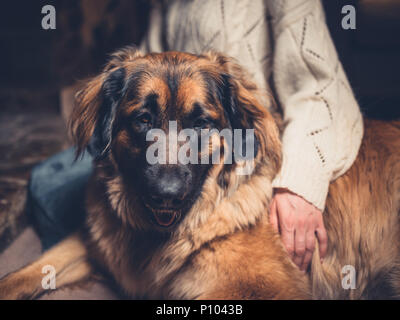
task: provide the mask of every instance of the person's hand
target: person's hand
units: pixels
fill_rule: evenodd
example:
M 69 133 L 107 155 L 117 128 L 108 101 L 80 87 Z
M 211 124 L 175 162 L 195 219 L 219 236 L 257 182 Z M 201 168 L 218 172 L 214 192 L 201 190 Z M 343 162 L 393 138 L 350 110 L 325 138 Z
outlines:
M 327 234 L 324 225 L 321 211 L 312 204 L 301 197 L 293 193 L 286 189 L 275 189 L 275 194 L 272 200 L 270 208 L 270 222 L 276 231 L 281 233 L 282 240 L 289 254 L 293 261 L 302 271 L 306 271 L 312 257 L 315 247 L 315 239 L 317 238 L 319 242 L 319 248 L 321 263 L 327 251 Z

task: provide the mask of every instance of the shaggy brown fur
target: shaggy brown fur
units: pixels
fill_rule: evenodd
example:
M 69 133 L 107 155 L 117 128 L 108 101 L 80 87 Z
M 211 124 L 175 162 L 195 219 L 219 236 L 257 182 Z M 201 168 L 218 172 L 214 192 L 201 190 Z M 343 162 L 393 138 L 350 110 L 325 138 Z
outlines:
M 210 106 L 206 78 L 220 84 L 227 78 L 237 106 L 238 126 L 255 129 L 259 150 L 254 161 L 255 171 L 249 176 L 238 176 L 234 170 L 238 165 L 212 165 L 205 180 L 199 187 L 201 192 L 189 211 L 172 232 L 161 232 L 146 219 L 149 213 L 129 186 L 120 170 L 129 151 L 130 156 L 144 151 L 132 142 L 129 132 L 122 127 L 113 131 L 113 139 L 106 142 L 108 150 L 95 160 L 96 168 L 88 186 L 86 227 L 78 234 L 71 236 L 46 253 L 36 262 L 0 280 L 0 297 L 4 299 L 32 298 L 41 294 L 42 265 L 49 264 L 56 266 L 58 287 L 87 279 L 95 266 L 111 274 L 120 288 L 131 297 L 202 299 L 244 299 L 373 298 L 375 293 L 390 293 L 393 298 L 400 294 L 399 250 L 400 164 L 400 123 L 365 121 L 365 136 L 356 162 L 346 174 L 331 184 L 324 217 L 329 239 L 328 253 L 322 265 L 316 249 L 310 271 L 305 275 L 292 263 L 278 236 L 269 225 L 267 209 L 272 195 L 271 181 L 280 168 L 280 145 L 278 128 L 256 88 L 241 67 L 223 55 L 212 53 L 199 56 L 173 52 L 143 56 L 130 48 L 114 55 L 102 74 L 92 80 L 79 96 L 79 105 L 73 116 L 72 127 L 80 153 L 88 146 L 101 116 L 103 86 L 112 73 L 123 68 L 125 78 L 134 74 L 137 80 L 134 92 L 126 93 L 113 123 L 114 127 L 138 108 L 137 97 L 156 91 L 159 105 L 165 106 L 172 97 L 171 88 L 162 76 L 173 69 L 181 76 L 176 96 L 179 103 L 174 104 L 177 119 L 181 119 L 191 110 L 194 99 L 203 103 L 211 116 L 223 125 L 229 125 L 229 118 L 220 101 Z M 346 265 L 353 265 L 357 272 L 356 290 L 342 289 L 342 268 Z M 224 140 L 219 145 L 224 149 Z

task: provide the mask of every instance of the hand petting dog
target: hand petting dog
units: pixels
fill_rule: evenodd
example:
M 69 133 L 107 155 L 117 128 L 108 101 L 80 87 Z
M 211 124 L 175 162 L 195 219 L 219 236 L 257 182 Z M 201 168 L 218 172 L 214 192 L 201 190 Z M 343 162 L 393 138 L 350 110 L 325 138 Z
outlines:
M 293 261 L 302 271 L 306 271 L 311 260 L 315 247 L 315 236 L 319 242 L 319 250 L 321 262 L 327 251 L 327 235 L 322 216 L 322 212 L 312 204 L 301 197 L 284 188 L 276 188 L 270 207 L 270 221 L 276 231 L 280 233 L 285 247 Z

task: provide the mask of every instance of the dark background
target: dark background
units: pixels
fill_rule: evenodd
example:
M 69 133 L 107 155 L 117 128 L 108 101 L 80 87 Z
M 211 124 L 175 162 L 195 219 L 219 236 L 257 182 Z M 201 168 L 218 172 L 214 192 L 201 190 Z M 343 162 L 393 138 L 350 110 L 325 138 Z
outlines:
M 107 54 L 122 46 L 133 43 L 139 44 L 147 27 L 149 11 L 152 1 L 134 0 L 67 0 L 51 1 L 15 0 L 2 1 L 0 11 L 0 225 L 0 250 L 6 246 L 25 225 L 24 209 L 26 197 L 26 185 L 33 165 L 68 146 L 68 142 L 62 110 L 67 104 L 62 98 L 67 88 L 79 80 L 98 73 L 106 61 Z M 400 118 L 400 0 L 324 0 L 328 25 L 342 61 L 363 113 L 369 117 L 388 119 Z M 355 5 L 357 12 L 357 30 L 343 30 L 341 26 L 341 8 L 347 4 Z M 48 3 L 54 5 L 57 12 L 56 30 L 42 30 L 41 25 L 41 8 Z
M 0 73 L 0 108 L 16 111 L 22 108 L 58 107 L 58 97 L 60 88 L 98 72 L 105 61 L 107 54 L 124 45 L 132 43 L 139 43 L 146 29 L 148 21 L 148 14 L 152 1 L 140 0 L 85 0 L 81 1 L 73 0 L 46 1 L 38 0 L 14 0 L 2 2 L 0 21 L 0 51 L 2 66 Z M 400 0 L 324 0 L 328 24 L 340 56 L 363 112 L 368 116 L 391 118 L 400 116 L 399 108 L 400 94 Z M 41 7 L 46 4 L 53 4 L 57 11 L 57 30 L 42 30 L 41 25 Z M 357 30 L 342 30 L 341 25 L 341 8 L 346 4 L 353 4 L 357 10 Z M 37 99 L 36 105 L 32 105 L 30 99 Z

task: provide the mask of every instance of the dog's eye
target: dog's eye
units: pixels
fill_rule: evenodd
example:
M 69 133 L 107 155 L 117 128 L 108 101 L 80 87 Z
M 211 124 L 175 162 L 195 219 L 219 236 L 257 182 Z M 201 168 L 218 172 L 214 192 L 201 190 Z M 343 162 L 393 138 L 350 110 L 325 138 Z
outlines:
M 150 124 L 151 122 L 151 115 L 149 113 L 145 113 L 143 114 L 142 114 L 137 117 L 136 116 L 136 120 L 138 123 L 145 124 Z
M 153 123 L 152 115 L 150 113 L 146 112 L 139 114 L 134 116 L 131 123 L 133 129 L 138 132 L 143 132 L 148 130 L 152 127 Z
M 195 129 L 203 129 L 208 127 L 212 124 L 211 123 L 208 119 L 204 118 L 198 118 L 194 123 L 194 125 L 193 125 Z

